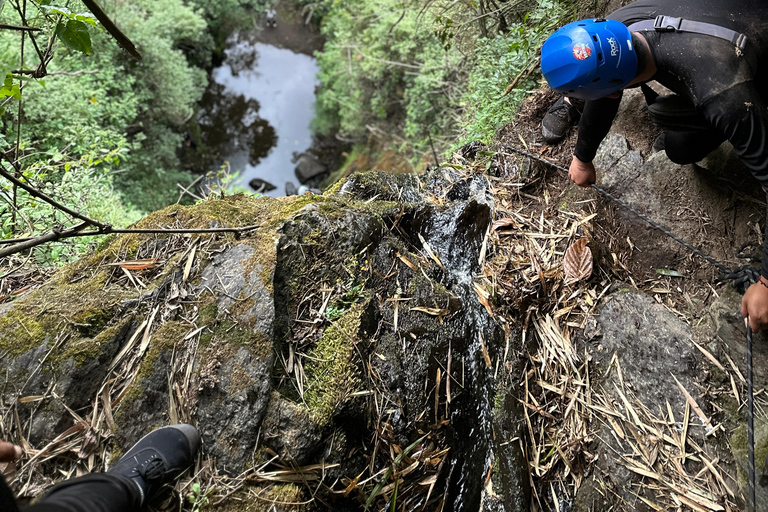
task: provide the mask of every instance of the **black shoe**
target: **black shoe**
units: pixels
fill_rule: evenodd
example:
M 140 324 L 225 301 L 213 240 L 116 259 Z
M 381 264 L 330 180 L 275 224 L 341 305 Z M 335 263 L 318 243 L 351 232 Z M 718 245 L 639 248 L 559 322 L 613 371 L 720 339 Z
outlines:
M 164 484 L 171 482 L 183 473 L 193 462 L 200 445 L 200 436 L 196 428 L 187 424 L 179 424 L 160 428 L 149 433 L 135 444 L 108 472 L 130 478 L 135 482 L 141 492 L 142 504 L 146 503 L 148 496 Z
M 570 104 L 565 101 L 565 96 L 561 96 L 550 108 L 542 120 L 542 134 L 545 141 L 549 144 L 553 145 L 558 143 L 564 139 L 569 129 L 579 121 L 584 105 L 584 101 L 572 98 L 569 98 Z

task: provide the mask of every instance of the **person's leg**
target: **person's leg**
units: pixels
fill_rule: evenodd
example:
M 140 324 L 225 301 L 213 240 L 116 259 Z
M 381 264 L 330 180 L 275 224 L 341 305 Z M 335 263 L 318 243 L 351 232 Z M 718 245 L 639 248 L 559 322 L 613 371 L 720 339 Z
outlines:
M 663 135 L 663 148 L 668 157 L 671 161 L 680 165 L 692 164 L 703 159 L 724 142 L 725 138 L 721 134 L 714 130 L 690 131 L 676 131 L 668 130 Z
M 699 114 L 691 101 L 685 97 L 674 94 L 659 96 L 643 84 L 642 89 L 647 101 L 649 113 L 655 124 L 664 129 L 664 133 L 654 144 L 654 150 L 664 150 L 670 160 L 680 165 L 691 164 L 701 160 L 718 147 L 726 138 L 710 126 L 701 114 Z
M 0 475 L 0 511 L 7 512 L 19 512 L 16 504 L 15 499 L 11 491 L 8 487 L 2 475 Z
M 578 122 L 585 104 L 583 100 L 561 96 L 549 109 L 542 120 L 541 128 L 543 137 L 546 143 L 554 145 L 558 143 L 564 139 L 569 129 Z
M 158 428 L 142 438 L 106 473 L 94 473 L 78 478 L 62 482 L 54 486 L 32 506 L 25 508 L 20 512 L 137 512 L 141 510 L 150 495 L 165 484 L 174 481 L 192 464 L 200 445 L 200 435 L 192 425 L 180 424 Z M 0 486 L 0 499 L 4 498 Z M 4 507 L 0 512 L 6 512 Z
M 33 505 L 21 509 L 20 512 L 138 512 L 142 506 L 142 495 L 138 486 L 128 477 L 106 473 L 94 473 L 78 478 L 62 482 L 53 487 Z

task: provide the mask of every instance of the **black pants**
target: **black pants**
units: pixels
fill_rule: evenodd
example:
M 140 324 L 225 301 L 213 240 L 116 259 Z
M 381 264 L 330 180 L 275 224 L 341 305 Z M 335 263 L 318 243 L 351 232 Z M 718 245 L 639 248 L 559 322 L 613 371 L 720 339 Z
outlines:
M 709 125 L 702 115 L 698 113 L 692 102 L 685 97 L 674 94 L 659 96 L 643 84 L 642 89 L 647 101 L 649 113 L 656 124 L 664 130 L 664 145 L 666 154 L 670 160 L 680 165 L 691 164 L 701 160 L 723 143 L 727 139 Z
M 93 473 L 82 477 L 62 482 L 54 486 L 41 498 L 33 505 L 20 509 L 16 505 L 12 493 L 5 483 L 4 479 L 0 476 L 0 512 L 137 512 L 141 510 L 141 496 L 138 487 L 128 478 L 107 473 Z

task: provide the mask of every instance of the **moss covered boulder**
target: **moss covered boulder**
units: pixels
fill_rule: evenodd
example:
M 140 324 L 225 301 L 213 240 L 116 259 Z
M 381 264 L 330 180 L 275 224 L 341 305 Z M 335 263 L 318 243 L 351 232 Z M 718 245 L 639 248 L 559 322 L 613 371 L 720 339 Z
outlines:
M 185 421 L 197 425 L 202 435 L 205 473 L 239 482 L 213 510 L 338 510 L 438 508 L 457 510 L 527 510 L 528 478 L 519 443 L 521 423 L 514 356 L 502 364 L 504 345 L 518 333 L 501 331 L 478 299 L 473 285 L 494 209 L 487 177 L 451 169 L 435 169 L 421 176 L 374 173 L 357 175 L 328 194 L 275 199 L 235 196 L 187 207 L 175 205 L 143 219 L 137 227 L 185 227 L 258 226 L 242 234 L 181 234 L 127 235 L 107 238 L 94 253 L 61 271 L 51 282 L 10 304 L 0 313 L 0 365 L 10 377 L 2 398 L 20 414 L 10 433 L 26 437 L 33 448 L 69 442 L 52 462 L 30 465 L 32 482 L 60 478 L 55 465 L 64 462 L 102 470 L 143 434 L 163 424 Z

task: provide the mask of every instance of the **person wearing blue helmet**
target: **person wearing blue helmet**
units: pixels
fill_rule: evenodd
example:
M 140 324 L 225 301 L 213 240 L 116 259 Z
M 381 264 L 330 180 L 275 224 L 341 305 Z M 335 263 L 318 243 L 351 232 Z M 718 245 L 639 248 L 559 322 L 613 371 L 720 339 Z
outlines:
M 542 121 L 542 131 L 546 141 L 552 145 L 563 139 L 571 125 L 578 121 L 578 136 L 568 175 L 577 185 L 587 186 L 595 182 L 596 176 L 593 160 L 600 144 L 608 133 L 619 106 L 623 89 L 638 85 L 643 89 L 651 118 L 664 130 L 653 149 L 665 150 L 669 159 L 678 164 L 690 164 L 701 160 L 726 140 L 731 142 L 734 152 L 751 171 L 764 190 L 768 192 L 768 2 L 759 0 L 639 0 L 617 10 L 603 19 L 581 20 L 564 26 L 549 37 L 542 47 L 541 69 L 550 87 L 563 95 L 552 107 Z M 760 281 L 749 288 L 743 297 L 741 311 L 756 332 L 768 328 L 768 236 L 764 238 L 764 255 Z M 652 79 L 673 92 L 661 97 L 644 84 Z

